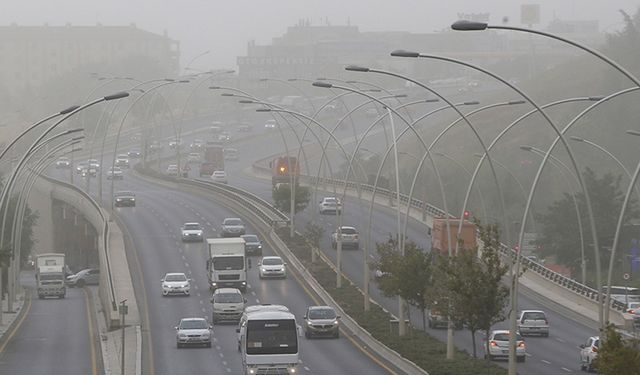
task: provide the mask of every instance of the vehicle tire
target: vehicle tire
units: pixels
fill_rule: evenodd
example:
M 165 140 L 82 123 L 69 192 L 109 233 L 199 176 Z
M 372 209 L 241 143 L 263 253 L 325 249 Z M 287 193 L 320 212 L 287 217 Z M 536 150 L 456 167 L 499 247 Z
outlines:
M 549 337 L 549 333 L 548 332 L 541 335 L 544 337 Z
M 428 320 L 428 326 L 429 328 L 433 328 L 433 324 L 431 320 Z
M 83 279 L 81 279 L 76 282 L 76 286 L 79 288 L 81 288 L 85 286 L 85 280 Z
M 332 243 L 331 245 L 333 249 L 337 249 L 337 244 L 333 242 Z
M 209 341 L 206 345 L 207 348 L 211 348 L 212 347 L 212 343 L 210 342 Z
M 334 333 L 334 338 L 338 339 L 340 336 L 340 334 L 339 330 L 336 330 L 335 335 Z
M 59 296 L 60 299 L 65 299 L 66 295 L 66 293 Z
M 526 356 L 520 356 L 522 357 L 517 357 L 517 362 L 525 362 L 526 360 Z
M 38 294 L 38 298 L 40 299 L 44 299 L 44 296 L 42 294 Z
M 310 339 L 311 337 L 310 333 L 307 331 L 305 331 L 305 338 Z

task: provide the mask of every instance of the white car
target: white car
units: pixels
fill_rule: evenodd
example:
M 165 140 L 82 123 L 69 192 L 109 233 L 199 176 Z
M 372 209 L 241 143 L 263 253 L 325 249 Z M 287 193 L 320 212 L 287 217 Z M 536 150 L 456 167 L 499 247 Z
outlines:
M 349 247 L 356 249 L 359 249 L 359 234 L 357 230 L 353 227 L 347 226 L 340 227 L 342 247 L 343 249 Z M 331 238 L 332 248 L 337 249 L 338 235 L 337 231 L 332 233 Z
M 181 295 L 190 296 L 190 279 L 186 277 L 185 273 L 168 273 L 161 279 L 162 285 L 162 296 L 175 295 Z
M 600 343 L 600 340 L 598 336 L 593 336 L 588 338 L 585 344 L 580 344 L 580 364 L 581 370 L 593 371 L 593 361 L 597 356 Z
M 181 228 L 181 236 L 183 242 L 192 241 L 202 242 L 204 237 L 203 234 L 203 228 L 199 223 L 195 222 L 186 222 Z
M 532 334 L 539 335 L 546 337 L 550 336 L 549 335 L 549 323 L 546 316 L 545 312 L 540 310 L 523 310 L 520 314 L 517 324 L 519 334 L 523 336 Z
M 123 171 L 121 168 L 117 167 L 111 167 L 107 172 L 107 179 L 110 180 L 122 180 L 124 177 Z
M 118 167 L 125 168 L 129 168 L 130 166 L 130 162 L 128 154 L 118 154 L 115 161 L 115 166 Z
M 286 278 L 286 264 L 281 257 L 277 256 L 265 256 L 260 260 L 258 264 L 259 268 L 259 276 L 262 280 L 262 278 L 273 277 Z
M 509 330 L 493 330 L 488 337 L 489 347 L 489 352 L 487 353 L 486 345 L 482 345 L 485 351 L 485 358 L 492 360 L 499 358 L 509 358 Z M 516 333 L 516 356 L 517 362 L 525 362 L 526 358 L 526 346 L 524 341 L 520 335 Z
M 211 301 L 213 310 L 212 317 L 212 325 L 222 321 L 226 321 L 239 322 L 244 311 L 246 300 L 239 289 L 233 288 L 219 288 L 214 291 Z
M 266 130 L 267 129 L 275 129 L 276 127 L 276 121 L 274 119 L 270 119 L 266 121 L 264 126 Z
M 171 149 L 173 149 L 180 148 L 182 145 L 182 140 L 180 139 L 171 139 L 168 144 Z
M 71 162 L 69 158 L 67 157 L 60 157 L 56 162 L 56 168 L 61 169 L 71 168 Z
M 333 214 L 341 214 L 342 205 L 339 199 L 335 197 L 324 197 L 319 203 L 319 213 L 322 214 L 332 213 Z
M 177 348 L 189 345 L 203 345 L 209 348 L 211 347 L 212 333 L 212 326 L 203 318 L 182 318 L 179 323 L 175 328 L 176 332 L 176 338 Z
M 90 268 L 79 271 L 78 273 L 67 276 L 65 284 L 68 286 L 72 287 L 76 286 L 81 288 L 86 285 L 98 285 L 100 280 L 100 276 L 99 269 Z
M 211 176 L 212 181 L 219 183 L 227 184 L 228 183 L 227 176 L 225 171 L 214 171 Z

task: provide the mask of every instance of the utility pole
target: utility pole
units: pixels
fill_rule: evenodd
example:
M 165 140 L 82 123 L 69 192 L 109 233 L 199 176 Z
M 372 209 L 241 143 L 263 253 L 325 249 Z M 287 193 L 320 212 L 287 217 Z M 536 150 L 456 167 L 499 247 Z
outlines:
M 121 338 L 121 375 L 125 375 L 125 316 L 128 312 L 128 306 L 126 305 L 127 299 L 120 302 L 121 326 L 121 333 L 122 331 Z

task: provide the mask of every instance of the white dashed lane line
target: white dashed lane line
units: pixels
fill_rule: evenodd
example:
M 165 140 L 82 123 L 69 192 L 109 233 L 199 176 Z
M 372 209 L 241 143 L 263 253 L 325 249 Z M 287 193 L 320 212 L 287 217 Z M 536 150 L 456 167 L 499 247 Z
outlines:
M 541 360 L 541 362 L 542 362 L 549 365 L 552 363 L 546 360 Z
M 566 372 L 573 372 L 573 371 L 564 367 L 562 367 L 560 368 Z

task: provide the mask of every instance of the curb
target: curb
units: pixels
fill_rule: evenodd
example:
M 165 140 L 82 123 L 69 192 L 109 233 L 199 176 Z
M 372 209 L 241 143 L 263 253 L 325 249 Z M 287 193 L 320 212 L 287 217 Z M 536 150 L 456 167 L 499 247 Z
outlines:
M 19 306 L 15 306 L 18 310 L 13 319 L 8 325 L 4 331 L 0 335 L 0 352 L 1 354 L 10 339 L 15 333 L 19 327 L 19 324 L 30 307 L 32 295 L 31 288 L 25 287 L 23 289 L 23 297 L 22 302 Z M 3 311 L 3 320 L 7 312 Z M 3 307 L 1 299 L 0 301 L 0 308 Z

